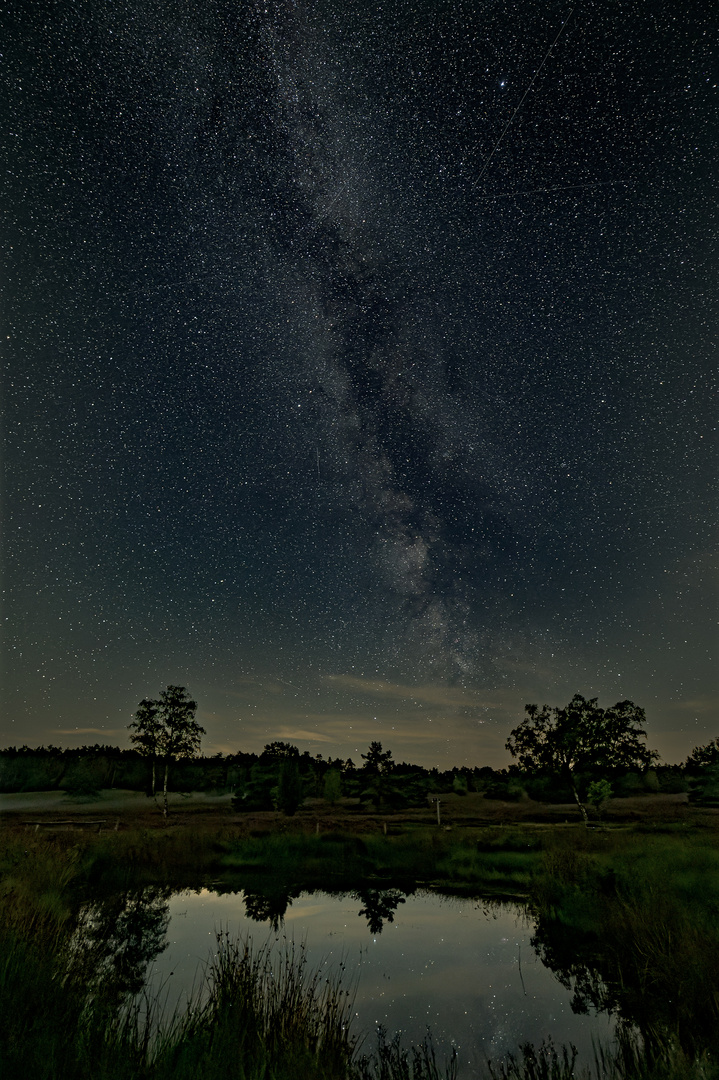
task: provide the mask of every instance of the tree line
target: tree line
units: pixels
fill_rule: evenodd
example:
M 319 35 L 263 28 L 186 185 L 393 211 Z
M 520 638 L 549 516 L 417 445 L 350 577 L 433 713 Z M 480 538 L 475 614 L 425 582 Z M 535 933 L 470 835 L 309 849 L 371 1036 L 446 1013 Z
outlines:
M 350 759 L 324 758 L 285 742 L 267 743 L 260 754 L 243 752 L 206 756 L 199 753 L 204 730 L 195 719 L 197 705 L 183 687 L 169 686 L 155 699 L 143 699 L 129 727 L 131 750 L 99 744 L 66 750 L 57 746 L 8 748 L 0 752 L 0 792 L 15 792 L 60 789 L 81 798 L 111 787 L 143 791 L 154 797 L 161 777 L 163 813 L 167 813 L 168 791 L 232 793 L 235 811 L 279 810 L 291 816 L 307 798 L 321 799 L 330 806 L 351 797 L 367 808 L 389 812 L 426 805 L 429 797 L 451 792 L 459 796 L 475 791 L 495 799 L 555 802 L 574 801 L 586 822 L 588 803 L 599 810 L 608 797 L 653 792 L 689 792 L 697 801 L 719 803 L 719 739 L 695 748 L 682 765 L 659 765 L 657 754 L 646 747 L 645 712 L 628 700 L 606 709 L 577 693 L 565 708 L 526 705 L 524 720 L 510 732 L 506 745 L 515 762 L 506 769 L 459 766 L 445 770 L 395 762 L 391 750 L 384 750 L 380 742 L 372 742 L 358 765 Z

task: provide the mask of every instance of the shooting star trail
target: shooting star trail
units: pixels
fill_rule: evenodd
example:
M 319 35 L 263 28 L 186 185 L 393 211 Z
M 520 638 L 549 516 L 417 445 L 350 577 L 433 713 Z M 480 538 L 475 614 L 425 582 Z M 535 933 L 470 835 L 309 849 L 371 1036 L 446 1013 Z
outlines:
M 513 121 L 521 108 L 523 103 L 553 50 L 573 13 L 574 8 L 571 8 L 565 20 L 562 24 L 555 38 L 549 47 L 541 63 L 535 72 L 519 102 L 509 119 L 483 166 L 479 175 L 472 186 L 478 185 L 486 172 L 491 161 Z

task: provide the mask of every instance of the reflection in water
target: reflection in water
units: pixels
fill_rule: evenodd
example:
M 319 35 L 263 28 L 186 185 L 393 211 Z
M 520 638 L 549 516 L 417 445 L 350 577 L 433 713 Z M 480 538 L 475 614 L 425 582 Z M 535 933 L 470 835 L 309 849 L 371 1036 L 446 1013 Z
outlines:
M 404 1045 L 420 1044 L 430 1028 L 440 1061 L 448 1057 L 454 1045 L 459 1050 L 459 1077 L 465 1080 L 480 1074 L 488 1057 L 496 1061 L 527 1041 L 538 1046 L 551 1034 L 557 1043 L 570 1040 L 580 1049 L 580 1064 L 592 1064 L 592 1039 L 605 1043 L 612 1039 L 613 1023 L 607 1015 L 578 1015 L 570 1008 L 571 995 L 539 960 L 529 941 L 536 927 L 522 905 L 444 897 L 438 894 L 366 887 L 339 895 L 275 889 L 253 877 L 251 892 L 179 892 L 170 899 L 170 946 L 157 957 L 150 973 L 151 987 L 167 989 L 167 1010 L 170 1014 L 197 982 L 197 972 L 215 946 L 215 931 L 229 932 L 230 937 L 252 938 L 255 951 L 268 942 L 281 951 L 289 942 L 305 942 L 308 970 L 320 969 L 335 975 L 344 963 L 347 986 L 356 986 L 353 1027 L 366 1036 L 365 1047 L 374 1048 L 377 1029 L 385 1027 L 390 1041 L 400 1031 Z
M 105 898 L 82 909 L 70 949 L 69 972 L 88 986 L 89 999 L 111 1010 L 166 989 L 169 1014 L 189 996 L 220 928 L 240 938 L 262 923 L 279 944 L 302 937 L 310 969 L 346 967 L 352 982 L 352 953 L 358 954 L 355 1024 L 371 1038 L 372 1029 L 401 1034 L 404 1043 L 420 1044 L 429 1028 L 443 1054 L 458 1048 L 459 1077 L 472 1077 L 488 1057 L 497 1060 L 527 1041 L 538 1046 L 549 1037 L 580 1047 L 579 1065 L 591 1062 L 593 1040 L 605 1043 L 613 1038 L 614 1016 L 650 1041 L 659 1021 L 678 1031 L 675 998 L 659 980 L 640 981 L 610 941 L 599 941 L 596 934 L 580 933 L 540 912 L 532 921 L 522 906 L 490 901 L 460 900 L 405 889 L 366 887 L 338 896 L 306 892 L 264 880 L 262 889 L 218 893 L 205 890 L 172 894 L 168 888 L 151 887 Z M 701 1035 L 701 1002 L 694 1003 L 698 1031 Z M 357 914 L 366 920 L 366 929 L 356 919 Z
M 304 891 L 300 886 L 288 887 L 270 878 L 261 888 L 255 886 L 243 890 L 244 905 L 246 917 L 260 923 L 268 923 L 276 934 L 283 927 L 288 908 Z M 364 887 L 350 894 L 363 904 L 358 914 L 365 917 L 371 934 L 381 934 L 385 922 L 392 923 L 397 909 L 414 890 L 410 889 Z
M 587 942 L 578 940 L 579 936 L 563 923 L 546 921 L 540 917 L 532 944 L 544 964 L 551 970 L 562 985 L 572 992 L 571 1009 L 578 1014 L 615 1010 L 618 1004 L 595 963 L 587 963 L 586 950 Z M 595 954 L 598 944 L 595 940 Z
M 719 956 L 705 936 L 693 938 L 686 927 L 672 927 L 669 920 L 656 928 L 653 951 L 637 949 L 630 905 L 618 904 L 605 910 L 604 932 L 574 928 L 547 913 L 539 912 L 532 944 L 541 960 L 572 994 L 571 1007 L 576 1014 L 611 1013 L 623 1028 L 638 1031 L 645 1045 L 660 1048 L 668 1034 L 676 1037 L 689 1054 L 700 1053 L 716 1039 L 716 973 Z
M 245 911 L 247 916 L 257 922 L 268 922 L 276 933 L 283 924 L 287 909 L 293 900 L 301 894 L 301 888 L 290 889 L 277 884 L 276 887 L 261 891 L 257 890 L 245 890 L 244 895 Z
M 219 930 L 244 939 L 265 926 L 268 944 L 305 940 L 310 968 L 347 971 L 351 986 L 358 977 L 355 1011 L 356 1028 L 371 1037 L 372 1028 L 402 1033 L 403 1042 L 421 1043 L 429 1026 L 439 1048 L 460 1048 L 459 1076 L 472 1076 L 489 1057 L 496 1061 L 526 1042 L 539 1046 L 548 1038 L 580 1047 L 579 1066 L 592 1062 L 592 1041 L 610 1042 L 618 1025 L 639 1032 L 648 1046 L 663 1033 L 674 1033 L 690 1053 L 710 1045 L 715 1032 L 713 987 L 717 965 L 705 937 L 676 932 L 656 936 L 656 955 L 647 957 L 632 945 L 638 915 L 609 897 L 596 922 L 604 930 L 571 928 L 548 906 L 529 915 L 525 906 L 489 901 L 450 899 L 437 894 L 367 885 L 342 895 L 305 892 L 265 877 L 240 893 L 220 884 L 217 891 L 171 893 L 168 888 L 151 887 L 106 898 L 82 908 L 69 952 L 68 974 L 88 987 L 89 1001 L 112 1010 L 148 994 L 148 1001 L 166 993 L 166 1014 L 181 1006 L 193 990 Z
M 102 1000 L 111 1010 L 131 996 L 139 994 L 146 982 L 148 967 L 167 947 L 167 932 L 170 920 L 169 899 L 171 892 L 170 888 L 150 887 L 113 896 L 82 908 L 69 950 L 69 974 L 87 986 L 90 1000 Z
M 391 924 L 394 920 L 394 914 L 400 904 L 404 904 L 406 896 L 411 894 L 407 891 L 402 891 L 398 889 L 386 889 L 366 888 L 357 891 L 354 895 L 365 905 L 359 912 L 359 916 L 366 915 L 369 930 L 373 934 L 381 933 L 385 919 Z

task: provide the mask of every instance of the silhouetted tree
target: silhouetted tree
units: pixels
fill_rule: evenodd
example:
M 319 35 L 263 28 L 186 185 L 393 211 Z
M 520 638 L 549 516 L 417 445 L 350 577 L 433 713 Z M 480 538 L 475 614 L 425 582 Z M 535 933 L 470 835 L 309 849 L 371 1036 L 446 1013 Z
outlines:
M 297 761 L 291 757 L 281 759 L 278 782 L 275 791 L 275 800 L 277 808 L 288 816 L 293 816 L 303 801 L 303 790 L 302 779 Z
M 160 694 L 159 700 L 144 699 L 140 704 L 134 721 L 129 727 L 136 733 L 130 737 L 144 753 L 153 754 L 153 794 L 154 790 L 154 760 L 158 757 L 164 761 L 163 816 L 168 815 L 168 782 L 170 763 L 178 758 L 193 757 L 199 752 L 202 734 L 206 731 L 194 719 L 198 703 L 190 699 L 185 688 L 169 684 Z
M 719 764 L 719 736 L 706 745 L 695 747 L 687 759 L 685 767 L 690 771 L 701 769 Z
M 194 719 L 198 703 L 190 699 L 184 687 L 168 685 L 167 689 L 161 692 L 159 702 L 159 716 L 162 727 L 161 750 L 165 765 L 163 791 L 163 813 L 166 818 L 168 811 L 168 802 L 167 798 L 169 767 L 171 762 L 176 758 L 193 757 L 200 751 L 201 736 L 206 731 Z
M 373 741 L 369 747 L 368 753 L 360 755 L 365 762 L 360 771 L 360 778 L 361 786 L 360 797 L 379 808 L 387 791 L 389 777 L 393 768 L 392 751 L 383 752 L 381 742 Z
M 142 755 L 150 758 L 152 771 L 151 792 L 154 799 L 156 788 L 156 764 L 161 751 L 160 746 L 162 727 L 159 715 L 159 702 L 151 699 L 143 699 L 140 703 L 133 721 L 129 726 L 131 732 L 130 741 Z
M 340 771 L 335 768 L 330 768 L 325 775 L 323 792 L 325 801 L 333 805 L 338 801 L 342 794 L 342 781 Z
M 394 764 L 392 760 L 392 751 L 383 752 L 381 742 L 374 741 L 370 743 L 368 753 L 360 755 L 365 763 L 362 769 L 367 774 L 379 774 L 383 775 L 391 772 Z
M 299 749 L 291 743 L 279 741 L 275 741 L 264 746 L 260 759 L 263 763 L 269 760 L 281 760 L 289 758 L 300 758 Z
M 643 727 L 646 722 L 644 710 L 627 700 L 605 710 L 598 707 L 596 698 L 588 700 L 576 693 L 566 708 L 525 705 L 526 718 L 510 735 L 506 746 L 521 768 L 529 772 L 559 773 L 565 776 L 584 821 L 588 823 L 588 815 L 579 794 L 576 779 L 578 773 L 594 774 L 634 768 L 646 769 L 658 755 L 644 746 L 646 735 Z

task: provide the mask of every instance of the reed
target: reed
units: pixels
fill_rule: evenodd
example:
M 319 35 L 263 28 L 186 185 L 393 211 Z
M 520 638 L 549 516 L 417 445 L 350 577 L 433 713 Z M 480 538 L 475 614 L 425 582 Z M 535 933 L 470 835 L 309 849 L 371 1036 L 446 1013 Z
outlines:
M 687 1054 L 674 1039 L 669 1039 L 659 1048 L 649 1051 L 645 1044 L 631 1032 L 625 1031 L 619 1035 L 618 1044 L 612 1047 L 595 1047 L 594 1066 L 576 1067 L 577 1051 L 571 1044 L 555 1046 L 550 1038 L 537 1047 L 531 1044 L 522 1045 L 518 1052 L 509 1054 L 503 1062 L 487 1062 L 486 1071 L 487 1080 L 716 1080 L 719 1075 L 719 1064 L 707 1053 L 695 1055 Z
M 342 970 L 332 977 L 320 971 L 309 972 L 303 946 L 288 942 L 284 950 L 275 954 L 268 945 L 255 949 L 250 939 L 236 941 L 223 932 L 217 936 L 215 952 L 206 969 L 204 985 L 185 1010 L 166 1025 L 158 1025 L 152 1011 L 135 1012 L 131 1027 L 134 1045 L 144 1047 L 143 1073 L 154 1080 L 186 1080 L 222 1078 L 307 1080 L 308 1076 L 322 1080 L 348 1080 L 356 1042 L 350 1026 L 353 992 L 342 987 Z
M 430 1032 L 419 1046 L 404 1047 L 398 1035 L 388 1041 L 385 1030 L 381 1025 L 377 1031 L 378 1042 L 377 1049 L 372 1055 L 360 1057 L 355 1065 L 352 1080 L 456 1080 L 457 1072 L 457 1053 L 453 1048 L 449 1061 L 442 1066 L 438 1063 Z
M 590 978 L 586 985 L 588 1002 L 614 1008 L 625 1020 L 639 1026 L 649 1055 L 655 1046 L 666 1059 L 666 1048 L 675 1043 L 691 1062 L 708 1053 L 719 1059 L 719 993 L 716 986 L 719 967 L 719 934 L 716 917 L 719 906 L 719 853 L 710 835 L 654 835 L 636 834 L 593 836 L 578 844 L 559 834 L 546 839 L 542 867 L 532 883 L 531 904 L 538 921 L 537 944 L 553 968 L 573 978 Z
M 547 947 L 564 946 L 568 965 L 584 957 L 621 1014 L 638 1023 L 643 1037 L 598 1051 L 591 1080 L 719 1080 L 719 932 L 719 852 L 712 832 L 671 830 L 567 830 L 488 829 L 449 833 L 426 829 L 405 836 L 279 835 L 244 839 L 204 837 L 204 850 L 187 852 L 189 832 L 140 832 L 96 837 L 60 836 L 51 841 L 28 834 L 0 837 L 0 1076 L 11 1078 L 30 1075 L 36 1080 L 234 1080 L 435 1080 L 452 1075 L 453 1062 L 439 1066 L 429 1043 L 409 1048 L 385 1039 L 366 1057 L 351 1027 L 352 991 L 342 987 L 344 973 L 308 972 L 303 949 L 290 947 L 281 955 L 220 934 L 199 994 L 180 1015 L 164 1022 L 158 999 L 130 1002 L 88 980 L 82 964 L 74 963 L 80 903 L 89 888 L 125 881 L 175 881 L 178 870 L 190 877 L 225 858 L 229 865 L 304 879 L 359 882 L 372 872 L 374 880 L 443 881 L 498 890 L 509 888 L 529 894 Z M 492 1080 L 580 1080 L 570 1047 L 525 1047 L 486 1072 Z

